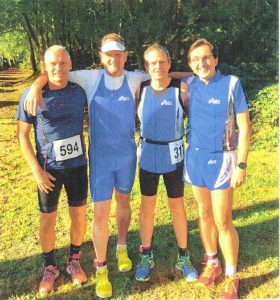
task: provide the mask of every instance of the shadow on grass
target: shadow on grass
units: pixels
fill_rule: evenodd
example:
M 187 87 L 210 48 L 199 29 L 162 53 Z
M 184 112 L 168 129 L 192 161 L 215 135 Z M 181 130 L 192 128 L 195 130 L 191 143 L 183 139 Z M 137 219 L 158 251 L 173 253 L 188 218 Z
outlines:
M 174 268 L 177 252 L 177 248 L 173 230 L 171 225 L 156 226 L 154 234 L 154 245 L 153 250 L 155 262 L 155 266 L 152 270 L 151 281 L 142 283 L 138 282 L 134 279 L 135 270 L 138 260 L 138 247 L 140 243 L 139 231 L 129 231 L 128 240 L 128 249 L 134 265 L 132 271 L 125 273 L 119 273 L 117 270 L 117 263 L 115 257 L 115 247 L 117 239 L 115 235 L 110 237 L 108 249 L 108 258 L 109 276 L 113 286 L 114 296 L 123 299 L 131 295 L 136 294 L 159 287 L 164 288 L 167 283 L 181 279 L 181 275 L 176 272 Z M 239 265 L 240 269 L 255 265 L 269 259 L 278 257 L 278 218 L 274 217 L 267 221 L 238 227 L 241 243 Z M 43 261 L 40 254 L 16 260 L 9 260 L 0 262 L 0 286 L 2 287 L 0 293 L 0 299 L 6 299 L 12 296 L 21 296 L 28 295 L 28 299 L 37 298 L 36 293 L 43 269 L 42 267 Z M 49 299 L 96 299 L 95 292 L 95 272 L 92 265 L 93 257 L 93 247 L 91 241 L 86 241 L 83 246 L 83 254 L 82 265 L 89 279 L 87 283 L 81 288 L 74 288 L 69 291 L 70 278 L 66 273 L 65 268 L 67 257 L 68 247 L 61 248 L 56 250 L 56 259 L 62 274 L 57 278 L 56 287 L 60 289 L 53 294 L 49 295 Z M 245 298 L 250 291 L 278 276 L 278 272 L 273 265 L 270 273 L 262 274 L 255 276 L 243 279 L 240 286 L 240 297 Z M 192 219 L 189 223 L 189 247 L 191 251 L 192 260 L 195 266 L 199 266 L 203 251 L 200 240 L 197 221 Z M 235 218 L 245 218 L 250 216 L 263 210 L 274 210 L 278 208 L 278 200 L 260 203 L 243 209 L 238 209 L 234 211 Z M 193 289 L 201 289 L 193 285 L 187 288 Z
M 14 106 L 18 106 L 18 101 L 1 101 L 0 104 L 0 108 Z
M 17 91 L 17 89 L 5 89 L 4 87 L 0 87 L 0 94 L 3 93 L 7 94 L 5 93 L 11 93 Z

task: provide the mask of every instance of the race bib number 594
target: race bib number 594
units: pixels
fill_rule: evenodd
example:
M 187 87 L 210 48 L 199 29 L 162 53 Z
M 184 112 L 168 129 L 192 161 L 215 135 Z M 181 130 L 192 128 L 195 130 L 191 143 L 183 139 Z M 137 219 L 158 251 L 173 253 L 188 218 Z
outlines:
M 182 161 L 184 157 L 184 150 L 183 141 L 182 139 L 177 141 L 169 143 L 169 147 L 171 159 L 171 163 L 174 164 L 178 163 Z
M 53 144 L 55 155 L 56 161 L 61 161 L 75 158 L 83 154 L 80 135 L 77 135 L 66 139 L 58 140 L 54 141 Z

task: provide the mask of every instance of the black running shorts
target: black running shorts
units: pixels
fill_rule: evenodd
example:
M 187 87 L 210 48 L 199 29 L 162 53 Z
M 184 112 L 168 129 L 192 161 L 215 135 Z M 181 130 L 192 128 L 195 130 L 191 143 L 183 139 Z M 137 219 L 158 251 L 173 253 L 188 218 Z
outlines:
M 183 170 L 183 164 L 181 163 L 177 165 L 177 170 L 167 173 L 160 174 L 149 172 L 140 168 L 139 169 L 139 174 L 140 186 L 141 194 L 145 196 L 153 196 L 157 194 L 157 190 L 160 176 L 162 174 L 167 192 L 168 198 L 176 198 L 183 197 L 184 193 Z
M 56 211 L 61 190 L 63 185 L 65 189 L 67 195 L 68 201 L 69 206 L 73 207 L 77 207 L 82 206 L 86 204 L 88 189 L 87 165 L 76 168 L 64 169 L 49 170 L 47 171 L 57 179 L 53 182 L 55 185 L 54 190 L 47 193 L 43 192 L 38 189 L 39 208 L 41 212 L 46 213 L 50 213 Z

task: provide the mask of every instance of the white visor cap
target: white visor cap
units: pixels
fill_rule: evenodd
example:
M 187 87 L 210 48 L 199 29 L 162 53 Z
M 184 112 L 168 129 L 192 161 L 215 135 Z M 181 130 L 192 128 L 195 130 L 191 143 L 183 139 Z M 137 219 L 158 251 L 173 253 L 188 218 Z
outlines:
M 125 45 L 124 45 L 121 43 L 117 41 L 110 41 L 106 42 L 102 45 L 100 50 L 102 51 L 100 52 L 107 52 L 115 50 L 120 51 L 125 51 Z

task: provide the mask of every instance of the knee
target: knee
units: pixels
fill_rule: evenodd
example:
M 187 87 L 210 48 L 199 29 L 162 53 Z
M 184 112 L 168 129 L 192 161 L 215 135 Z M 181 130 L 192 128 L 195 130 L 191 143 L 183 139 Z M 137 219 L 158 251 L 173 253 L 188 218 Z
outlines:
M 211 208 L 199 208 L 199 214 L 200 222 L 205 223 L 214 222 L 214 218 L 213 213 Z
M 153 207 L 150 206 L 143 203 L 141 203 L 139 213 L 142 216 L 152 216 L 154 215 L 154 211 Z
M 172 214 L 173 215 L 180 215 L 185 214 L 185 212 L 183 200 L 181 202 L 181 199 L 176 200 L 174 199 L 173 201 L 173 199 L 169 201 L 169 207 Z
M 105 211 L 99 208 L 94 208 L 94 223 L 104 223 L 108 222 L 109 215 L 108 215 L 107 211 Z
M 225 218 L 220 218 L 216 220 L 215 221 L 216 226 L 218 230 L 218 232 L 223 233 L 223 232 L 227 232 L 232 226 L 233 228 L 233 225 L 231 219 L 229 218 L 223 217 Z

